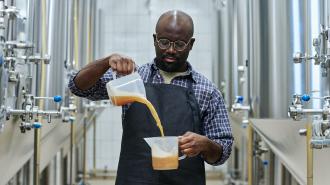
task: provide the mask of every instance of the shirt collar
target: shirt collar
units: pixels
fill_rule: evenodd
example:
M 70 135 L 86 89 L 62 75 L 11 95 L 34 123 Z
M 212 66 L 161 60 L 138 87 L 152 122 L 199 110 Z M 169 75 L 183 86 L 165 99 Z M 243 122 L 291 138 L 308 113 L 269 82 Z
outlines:
M 196 73 L 192 67 L 192 66 L 187 60 L 187 64 L 188 68 L 187 71 L 187 75 L 189 75 L 195 83 L 196 81 L 197 83 L 196 79 Z M 159 68 L 156 66 L 155 59 L 154 59 L 151 64 L 152 71 L 153 70 L 159 72 Z

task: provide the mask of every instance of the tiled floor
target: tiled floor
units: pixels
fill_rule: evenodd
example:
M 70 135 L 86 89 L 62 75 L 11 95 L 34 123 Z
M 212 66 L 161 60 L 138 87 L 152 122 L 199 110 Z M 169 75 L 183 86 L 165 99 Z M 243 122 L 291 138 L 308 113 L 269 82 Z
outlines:
M 102 180 L 92 180 L 88 181 L 88 184 L 93 185 L 114 185 L 115 183 L 115 181 L 113 180 L 104 180 L 100 179 Z M 218 179 L 208 179 L 206 185 L 224 185 L 222 181 Z
M 106 171 L 108 172 L 100 171 L 94 171 L 93 176 L 92 174 L 92 179 L 87 180 L 87 183 L 85 184 L 94 185 L 115 185 L 115 181 L 116 173 L 115 171 Z M 222 172 L 218 171 L 208 171 L 206 172 L 206 176 L 207 182 L 206 180 L 206 185 L 224 185 L 223 178 L 224 180 L 224 176 Z

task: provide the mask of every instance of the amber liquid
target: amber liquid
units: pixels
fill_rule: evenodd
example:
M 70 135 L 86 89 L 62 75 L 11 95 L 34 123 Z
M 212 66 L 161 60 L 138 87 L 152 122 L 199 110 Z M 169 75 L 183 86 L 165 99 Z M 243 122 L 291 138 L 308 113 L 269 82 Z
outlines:
M 165 170 L 178 169 L 178 156 L 171 156 L 167 157 L 152 157 L 152 163 L 153 169 L 158 170 Z
M 162 137 L 163 136 L 164 136 L 163 128 L 159 117 L 154 107 L 146 98 L 135 96 L 113 96 L 112 95 L 111 100 L 114 105 L 121 106 L 127 104 L 127 103 L 138 102 L 145 104 L 147 106 L 156 122 L 157 125 L 160 131 Z

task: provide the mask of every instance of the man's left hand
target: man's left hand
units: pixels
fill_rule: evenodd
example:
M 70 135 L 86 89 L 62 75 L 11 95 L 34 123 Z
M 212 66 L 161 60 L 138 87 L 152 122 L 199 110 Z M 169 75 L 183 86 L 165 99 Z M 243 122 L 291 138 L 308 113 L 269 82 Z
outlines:
M 179 148 L 183 154 L 187 155 L 189 157 L 193 157 L 198 155 L 205 150 L 206 143 L 208 142 L 208 138 L 205 136 L 201 135 L 191 132 L 186 132 L 185 134 L 179 137 Z
M 223 150 L 221 145 L 209 139 L 208 137 L 191 132 L 186 132 L 183 136 L 179 136 L 179 148 L 183 154 L 184 154 L 189 157 L 193 157 L 198 155 L 201 154 L 205 161 L 206 161 L 211 164 L 212 164 L 220 160 Z

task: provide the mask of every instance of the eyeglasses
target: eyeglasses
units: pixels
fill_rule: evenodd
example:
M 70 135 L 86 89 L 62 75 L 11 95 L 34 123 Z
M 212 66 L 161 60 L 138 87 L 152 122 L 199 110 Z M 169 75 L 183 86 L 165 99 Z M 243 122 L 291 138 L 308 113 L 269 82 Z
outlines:
M 190 39 L 187 44 L 186 42 L 179 40 L 175 41 L 171 41 L 165 38 L 158 39 L 157 34 L 156 36 L 156 40 L 158 44 L 159 48 L 164 50 L 170 48 L 170 47 L 173 42 L 173 46 L 176 51 L 181 51 L 185 50 L 188 44 L 190 43 L 191 39 Z

